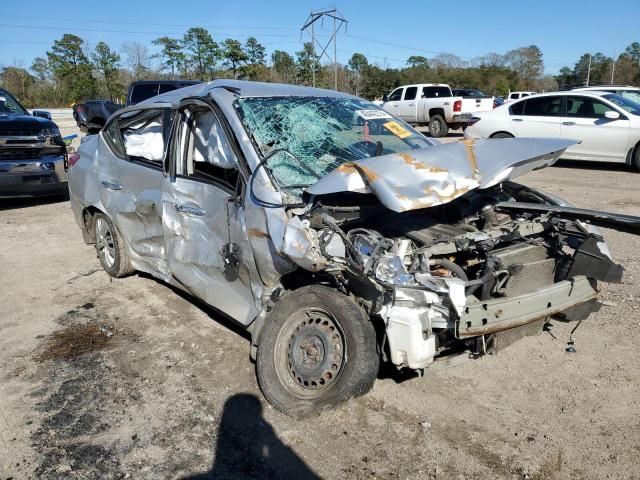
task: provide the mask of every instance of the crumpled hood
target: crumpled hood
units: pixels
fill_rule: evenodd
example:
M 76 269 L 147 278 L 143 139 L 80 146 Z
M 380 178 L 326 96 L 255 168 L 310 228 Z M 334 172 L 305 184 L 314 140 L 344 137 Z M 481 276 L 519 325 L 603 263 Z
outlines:
M 553 164 L 566 148 L 576 143 L 572 140 L 540 138 L 515 138 L 511 139 L 491 139 L 479 140 L 471 139 L 405 152 L 360 160 L 343 164 L 308 188 L 307 193 L 318 195 L 349 191 L 375 194 L 383 205 L 396 212 L 400 212 L 436 206 L 447 203 L 476 188 L 488 188 L 501 182 Z

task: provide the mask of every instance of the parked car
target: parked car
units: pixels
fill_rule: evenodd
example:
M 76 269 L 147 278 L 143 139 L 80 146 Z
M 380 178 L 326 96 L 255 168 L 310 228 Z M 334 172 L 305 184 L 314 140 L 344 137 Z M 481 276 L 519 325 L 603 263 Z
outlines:
M 48 112 L 35 110 L 31 115 L 14 96 L 4 89 L 0 89 L 0 198 L 54 195 L 67 195 L 67 164 L 66 147 L 59 130 Z
M 131 83 L 128 88 L 126 106 L 134 105 L 154 96 L 203 82 L 196 80 L 144 80 L 142 81 L 136 81 Z
M 625 97 L 606 92 L 588 91 L 564 91 L 552 93 L 541 94 L 474 116 L 465 132 L 467 138 L 508 137 L 541 137 L 574 139 L 580 142 L 567 148 L 562 158 L 571 159 L 627 163 L 640 169 L 640 105 Z
M 630 231 L 640 231 L 640 218 L 571 208 L 565 201 L 511 181 L 514 177 L 552 164 L 573 141 L 529 139 L 470 141 L 441 144 L 420 134 L 405 122 L 365 100 L 344 93 L 298 86 L 228 80 L 218 80 L 158 96 L 116 113 L 97 136 L 88 137 L 70 163 L 71 207 L 86 242 L 95 245 L 101 264 L 109 275 L 120 278 L 139 270 L 186 291 L 224 313 L 249 331 L 258 380 L 265 397 L 280 411 L 298 418 L 322 412 L 328 406 L 365 393 L 373 386 L 381 359 L 398 367 L 421 372 L 439 355 L 465 351 L 480 355 L 496 347 L 504 329 L 517 336 L 518 328 L 563 312 L 565 320 L 581 320 L 597 309 L 598 281 L 620 281 L 623 269 L 613 261 L 595 224 Z
M 493 108 L 493 97 L 470 97 L 454 96 L 450 87 L 445 84 L 420 84 L 403 86 L 396 89 L 386 98 L 382 106 L 386 111 L 411 124 L 428 124 L 431 137 L 442 137 L 447 135 L 449 128 L 456 129 L 465 127 L 474 112 L 490 110 Z
M 530 91 L 513 91 L 515 92 L 510 92 L 505 103 L 508 103 L 536 94 L 536 92 Z
M 73 107 L 73 115 L 78 127 L 83 131 L 93 134 L 98 132 L 106 123 L 109 117 L 116 111 L 117 111 L 125 106 L 108 100 L 88 100 L 83 104 L 75 104 Z
M 640 87 L 627 86 L 617 85 L 606 85 L 602 86 L 598 86 L 580 87 L 573 88 L 573 91 L 602 91 L 610 93 L 614 93 L 623 97 L 629 98 L 631 100 L 637 103 L 640 103 Z

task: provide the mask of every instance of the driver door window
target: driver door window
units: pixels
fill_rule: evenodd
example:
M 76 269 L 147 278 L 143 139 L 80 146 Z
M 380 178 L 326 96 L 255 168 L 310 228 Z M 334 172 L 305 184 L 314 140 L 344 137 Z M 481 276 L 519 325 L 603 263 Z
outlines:
M 396 101 L 400 101 L 402 97 L 403 89 L 404 88 L 398 88 L 390 94 L 388 101 L 392 102 Z
M 177 173 L 190 179 L 213 183 L 231 190 L 235 190 L 238 178 L 237 160 L 219 121 L 210 109 L 201 109 L 196 111 L 190 112 L 185 116 L 186 122 L 182 136 L 183 140 L 183 154 L 178 164 Z

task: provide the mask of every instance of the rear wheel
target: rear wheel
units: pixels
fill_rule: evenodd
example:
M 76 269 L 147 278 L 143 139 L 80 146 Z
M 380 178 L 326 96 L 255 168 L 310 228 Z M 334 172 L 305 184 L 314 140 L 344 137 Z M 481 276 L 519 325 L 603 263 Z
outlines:
M 256 372 L 260 387 L 268 401 L 279 411 L 295 418 L 302 418 L 319 414 L 323 408 L 366 393 L 372 387 L 379 368 L 379 356 L 377 351 L 375 330 L 366 313 L 350 298 L 328 287 L 315 285 L 299 289 L 279 300 L 269 315 L 260 334 L 257 353 Z
M 131 274 L 134 270 L 131 266 L 129 258 L 124 244 L 115 227 L 109 218 L 105 215 L 101 213 L 97 213 L 93 221 L 94 229 L 95 246 L 98 257 L 104 269 L 110 276 L 118 278 Z
M 434 115 L 430 118 L 429 125 L 429 132 L 432 137 L 438 138 L 446 136 L 448 132 L 448 126 L 444 118 L 440 115 Z
M 504 132 L 500 132 L 491 136 L 491 138 L 514 138 L 514 136 L 508 133 Z

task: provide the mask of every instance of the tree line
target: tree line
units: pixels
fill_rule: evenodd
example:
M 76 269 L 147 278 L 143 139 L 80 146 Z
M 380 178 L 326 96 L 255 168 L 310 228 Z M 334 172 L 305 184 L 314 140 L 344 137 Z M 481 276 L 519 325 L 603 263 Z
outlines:
M 314 79 L 319 88 L 333 88 L 334 64 L 320 64 L 318 53 L 309 42 L 303 43 L 300 50 L 292 54 L 283 50 L 275 50 L 268 58 L 265 46 L 252 36 L 244 42 L 230 38 L 217 42 L 206 28 L 194 27 L 188 29 L 181 38 L 164 36 L 151 41 L 151 47 L 138 42 L 125 42 L 116 50 L 101 40 L 92 50 L 80 36 L 67 33 L 53 43 L 43 56 L 35 58 L 30 66 L 13 65 L 0 68 L 0 84 L 19 98 L 28 106 L 66 106 L 92 98 L 109 99 L 122 102 L 130 81 L 149 79 L 195 79 L 207 81 L 216 78 L 233 78 L 304 85 L 311 85 Z M 394 68 L 370 62 L 363 53 L 354 53 L 345 65 L 337 64 L 338 89 L 370 99 L 376 99 L 400 85 L 410 83 L 447 83 L 454 87 L 476 88 L 493 95 L 505 95 L 511 90 L 550 91 L 566 85 L 585 84 L 588 70 L 591 83 L 609 83 L 612 72 L 615 83 L 640 84 L 640 43 L 634 42 L 615 60 L 600 53 L 583 55 L 573 68 L 563 67 L 556 76 L 544 75 L 543 52 L 535 45 L 512 49 L 504 54 L 492 53 L 469 60 L 445 52 L 430 58 L 418 55 L 410 56 L 402 67 Z

